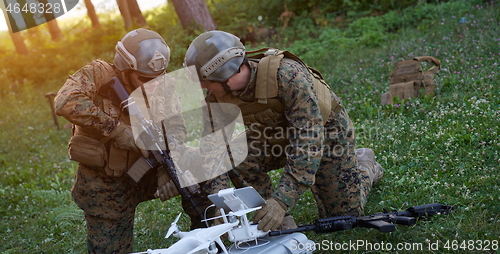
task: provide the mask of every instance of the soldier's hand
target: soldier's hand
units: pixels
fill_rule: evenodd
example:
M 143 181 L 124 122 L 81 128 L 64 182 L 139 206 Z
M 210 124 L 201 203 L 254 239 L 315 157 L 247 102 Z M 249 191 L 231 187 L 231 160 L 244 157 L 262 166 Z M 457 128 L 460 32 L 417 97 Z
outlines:
M 259 210 L 254 214 L 253 219 L 253 223 L 258 222 L 258 229 L 266 232 L 270 230 L 275 230 L 281 225 L 285 215 L 287 206 L 281 201 L 275 198 L 271 198 L 266 200 L 266 204 Z
M 120 122 L 110 134 L 106 137 L 101 140 L 104 143 L 111 139 L 115 139 L 115 144 L 118 148 L 122 149 L 131 150 L 138 152 L 139 152 L 139 150 L 136 145 L 134 139 L 132 130 L 130 125 L 127 125 Z
M 166 171 L 162 168 L 160 168 L 159 167 L 157 176 L 158 178 L 158 188 L 156 192 L 155 191 L 155 196 L 156 198 L 160 198 L 161 201 L 165 201 L 169 199 L 178 195 L 179 195 L 179 193 L 173 182 Z

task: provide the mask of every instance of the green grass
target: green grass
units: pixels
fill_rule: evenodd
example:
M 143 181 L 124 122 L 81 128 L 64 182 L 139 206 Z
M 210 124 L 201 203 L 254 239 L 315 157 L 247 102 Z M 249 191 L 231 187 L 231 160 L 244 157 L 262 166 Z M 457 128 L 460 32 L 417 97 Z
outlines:
M 320 32 L 324 39 L 296 41 L 287 45 L 303 54 L 306 62 L 322 71 L 334 91 L 341 97 L 356 127 L 359 147 L 369 147 L 375 150 L 378 160 L 385 169 L 385 177 L 372 191 L 365 213 L 381 212 L 383 208 L 401 210 L 411 206 L 436 202 L 456 206 L 456 212 L 423 220 L 411 227 L 398 225 L 394 233 L 381 233 L 375 230 L 360 228 L 343 232 L 320 235 L 307 233 L 308 237 L 316 242 L 346 243 L 359 240 L 371 243 L 391 243 L 395 249 L 398 243 L 422 244 L 424 253 L 500 253 L 498 250 L 483 251 L 462 249 L 460 244 L 469 241 L 500 240 L 500 189 L 499 185 L 500 143 L 500 86 L 499 82 L 500 44 L 500 12 L 497 4 L 488 2 L 473 4 L 468 1 L 453 1 L 435 5 L 419 5 L 403 12 L 381 17 L 394 29 L 384 31 L 361 22 L 351 27 L 365 32 L 353 37 L 353 32 Z M 0 103 L 0 173 L 0 253 L 86 253 L 85 226 L 82 212 L 72 201 L 69 193 L 76 164 L 67 159 L 66 148 L 71 132 L 67 129 L 57 131 L 52 121 L 49 105 L 44 93 L 57 91 L 66 77 L 58 77 L 53 80 L 45 78 L 44 87 L 29 79 L 18 79 L 8 86 L 4 83 Z M 442 70 L 435 80 L 438 85 L 435 97 L 424 97 L 393 106 L 380 106 L 380 95 L 388 90 L 388 77 L 396 61 L 422 55 L 430 55 L 442 60 Z M 179 198 L 163 203 L 156 200 L 140 204 L 136 213 L 135 236 L 135 251 L 167 247 L 176 240 L 163 238 L 172 220 L 181 211 Z M 311 193 L 307 191 L 292 212 L 299 224 L 313 223 L 317 214 Z M 367 35 L 383 38 L 382 42 L 370 44 Z M 181 228 L 187 229 L 189 220 L 185 214 L 180 221 Z M 429 15 L 422 17 L 403 16 L 409 13 L 418 14 L 420 9 Z M 439 250 L 428 250 L 428 245 L 439 243 Z M 409 251 L 371 251 L 401 254 Z M 370 252 L 363 247 L 350 253 Z M 400 19 L 404 17 L 408 23 L 403 27 Z M 459 23 L 463 16 L 469 22 Z M 446 242 L 454 249 L 445 249 Z M 67 122 L 59 118 L 61 126 Z M 318 46 L 322 41 L 326 47 Z

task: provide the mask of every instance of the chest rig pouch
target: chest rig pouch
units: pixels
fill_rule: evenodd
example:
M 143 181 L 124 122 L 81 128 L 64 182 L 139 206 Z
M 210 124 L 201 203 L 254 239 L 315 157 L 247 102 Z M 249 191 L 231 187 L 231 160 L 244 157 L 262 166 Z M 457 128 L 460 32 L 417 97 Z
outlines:
M 105 146 L 97 139 L 78 133 L 82 133 L 78 126 L 73 126 L 73 135 L 70 139 L 68 146 L 68 153 L 69 159 L 89 166 L 96 167 L 104 167 L 106 163 L 107 157 L 107 152 Z

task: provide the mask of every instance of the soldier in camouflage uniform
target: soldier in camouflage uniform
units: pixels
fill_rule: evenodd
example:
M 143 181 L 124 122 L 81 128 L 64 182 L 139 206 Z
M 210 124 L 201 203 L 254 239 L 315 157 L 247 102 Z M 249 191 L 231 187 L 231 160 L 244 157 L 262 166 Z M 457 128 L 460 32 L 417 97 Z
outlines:
M 162 119 L 172 116 L 173 120 L 166 122 L 165 127 L 175 133 L 176 139 L 183 140 L 185 133 L 184 124 L 179 114 L 180 108 L 173 87 L 173 79 L 164 74 L 170 58 L 170 50 L 164 40 L 158 33 L 144 29 L 138 29 L 128 33 L 116 46 L 116 53 L 113 65 L 101 60 L 94 60 L 69 77 L 58 93 L 55 99 L 57 114 L 64 117 L 73 124 L 73 134 L 69 146 L 69 154 L 71 159 L 79 162 L 71 193 L 75 202 L 84 212 L 87 228 L 87 244 L 89 253 L 127 253 L 132 252 L 134 215 L 136 207 L 140 202 L 153 199 L 157 196 L 164 201 L 178 194 L 175 189 L 164 187 L 174 185 L 164 170 L 150 170 L 138 183 L 134 183 L 125 173 L 142 154 L 135 144 L 128 115 L 115 105 L 109 97 L 109 82 L 116 76 L 130 93 L 148 81 L 149 85 L 147 91 L 156 94 L 151 101 L 155 110 L 152 112 Z
M 234 168 L 229 174 L 235 187 L 252 186 L 266 199 L 266 205 L 254 215 L 254 222 L 260 221 L 258 228 L 266 231 L 294 227 L 292 218 L 286 214 L 297 202 L 300 196 L 307 188 L 311 189 L 316 201 L 320 217 L 361 214 L 371 188 L 383 176 L 383 168 L 376 162 L 372 149 L 356 149 L 354 128 L 346 110 L 342 106 L 340 100 L 324 81 L 318 72 L 308 67 L 296 56 L 288 52 L 270 50 L 254 57 L 247 55 L 245 48 L 236 36 L 222 31 L 210 31 L 202 34 L 193 41 L 187 51 L 185 59 L 185 67 L 193 66 L 197 73 L 191 72 L 192 78 L 199 79 L 202 87 L 208 90 L 207 103 L 234 103 L 241 109 L 247 132 L 249 153 L 245 161 Z M 283 167 L 283 172 L 277 186 L 273 187 L 268 172 Z

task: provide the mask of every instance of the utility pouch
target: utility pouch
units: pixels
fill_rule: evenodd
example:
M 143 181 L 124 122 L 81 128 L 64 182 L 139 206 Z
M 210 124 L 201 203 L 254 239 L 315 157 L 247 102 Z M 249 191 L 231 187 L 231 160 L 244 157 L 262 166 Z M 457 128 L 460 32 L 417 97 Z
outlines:
M 104 145 L 99 140 L 89 137 L 82 135 L 75 135 L 71 137 L 68 146 L 68 153 L 69 159 L 89 166 L 102 167 L 106 164 L 106 150 Z
M 128 150 L 117 148 L 112 142 L 110 145 L 109 151 L 108 162 L 105 169 L 109 176 L 110 175 L 114 175 L 108 172 L 120 171 L 123 172 L 127 170 L 128 158 Z
M 389 90 L 389 94 L 388 100 L 391 101 L 394 97 L 398 97 L 402 99 L 410 99 L 412 98 L 419 97 L 420 93 L 419 91 L 420 85 L 416 84 L 421 82 L 417 81 L 411 81 L 409 82 L 404 82 L 393 84 L 390 85 Z

